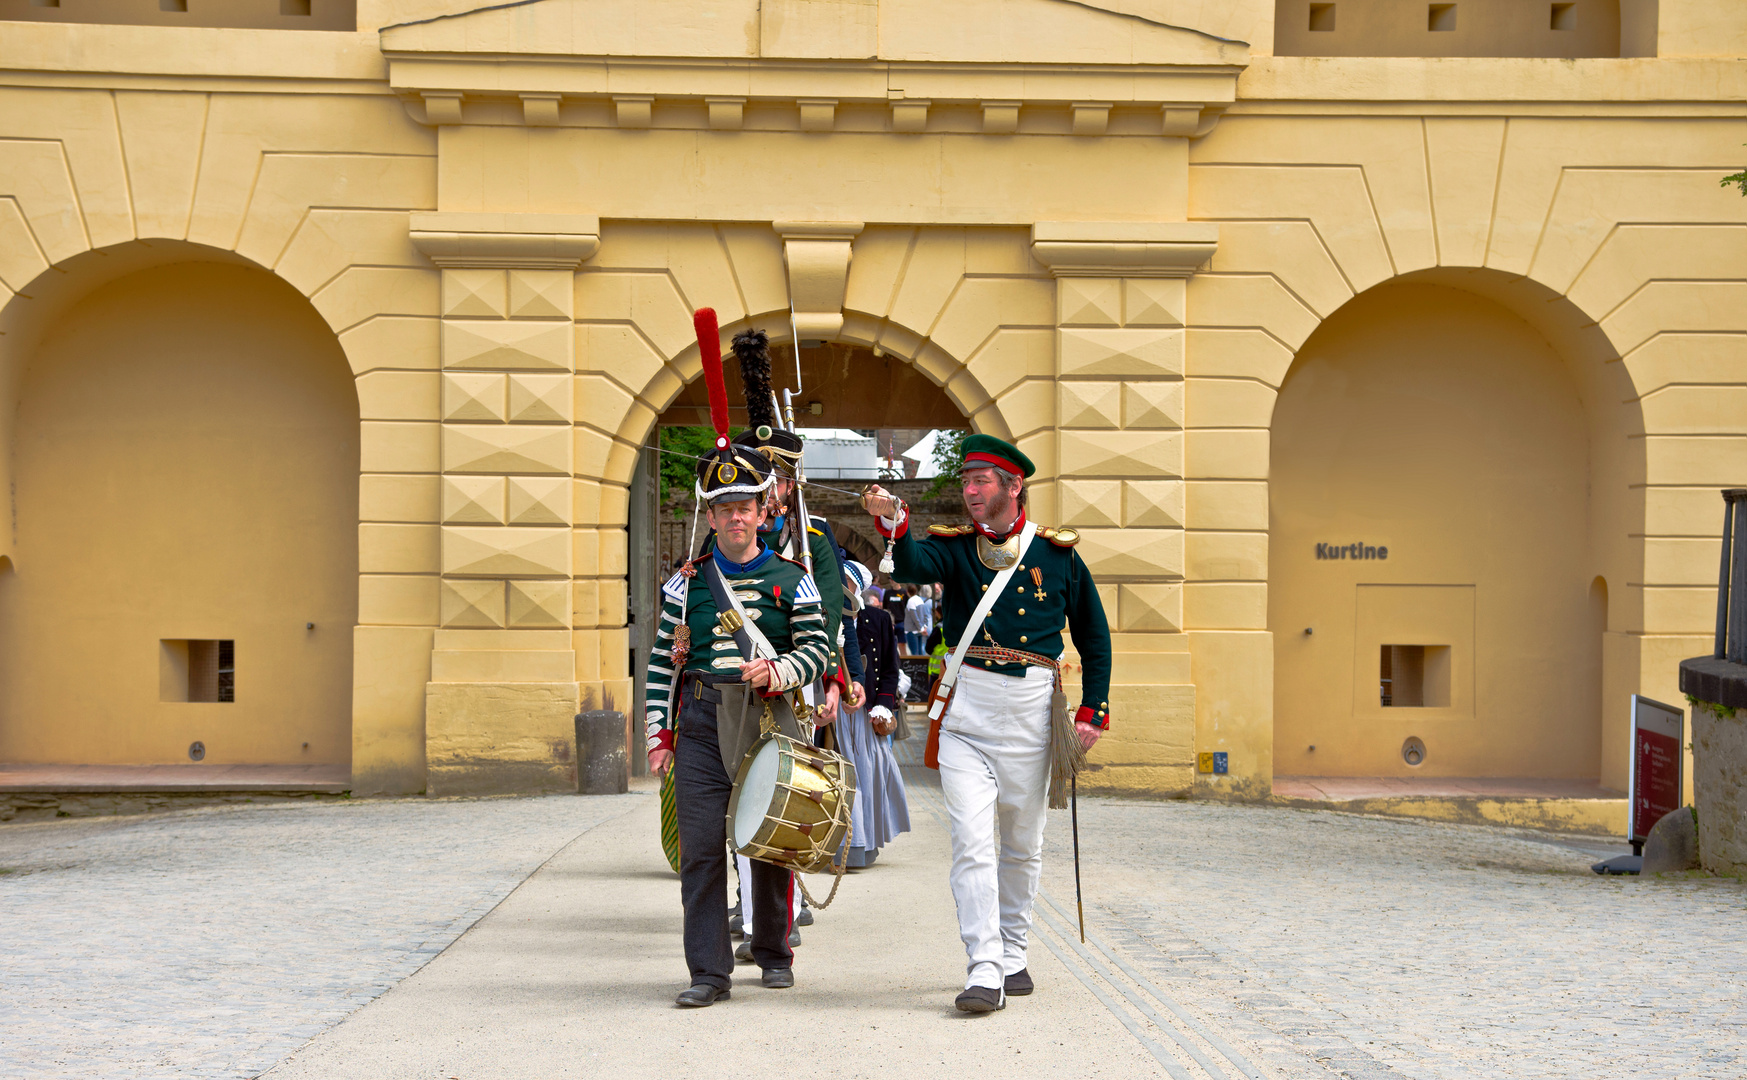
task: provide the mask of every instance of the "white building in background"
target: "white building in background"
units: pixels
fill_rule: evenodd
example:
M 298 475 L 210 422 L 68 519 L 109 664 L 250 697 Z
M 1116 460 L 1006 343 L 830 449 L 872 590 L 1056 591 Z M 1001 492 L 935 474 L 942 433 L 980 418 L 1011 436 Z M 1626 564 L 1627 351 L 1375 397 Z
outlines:
M 877 480 L 885 474 L 887 463 L 878 453 L 876 435 L 863 435 L 852 429 L 824 428 L 806 428 L 799 431 L 805 442 L 805 460 L 807 476 L 819 479 L 852 479 Z
M 874 480 L 888 478 L 932 479 L 940 473 L 933 456 L 936 444 L 946 433 L 940 429 L 932 430 L 892 461 L 878 453 L 878 435 L 863 435 L 852 429 L 822 428 L 802 428 L 799 433 L 806 442 L 806 464 L 808 476 L 819 479 L 855 479 Z

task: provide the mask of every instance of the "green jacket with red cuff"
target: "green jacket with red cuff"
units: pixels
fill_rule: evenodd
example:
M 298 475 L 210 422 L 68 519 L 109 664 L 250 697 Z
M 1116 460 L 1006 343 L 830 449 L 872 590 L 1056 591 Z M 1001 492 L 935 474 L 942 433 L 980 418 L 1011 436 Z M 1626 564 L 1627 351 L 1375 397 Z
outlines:
M 1072 530 L 1040 527 L 1019 565 L 985 620 L 973 644 L 1018 650 L 1056 659 L 1064 653 L 1063 629 L 1068 631 L 1082 663 L 1082 702 L 1074 719 L 1107 729 L 1110 718 L 1108 699 L 1112 665 L 1112 646 L 1107 619 L 1088 568 L 1074 549 L 1079 535 Z M 1005 540 L 976 525 L 930 527 L 925 538 L 911 536 L 907 510 L 893 529 L 876 517 L 876 526 L 883 535 L 895 537 L 893 578 L 903 583 L 943 583 L 943 635 L 949 647 L 956 647 L 973 612 L 997 574 L 979 557 L 979 536 L 987 534 L 993 543 Z M 965 663 L 999 674 L 1023 675 L 1025 666 L 969 657 Z M 1015 532 L 1026 524 L 1023 513 L 1013 526 Z

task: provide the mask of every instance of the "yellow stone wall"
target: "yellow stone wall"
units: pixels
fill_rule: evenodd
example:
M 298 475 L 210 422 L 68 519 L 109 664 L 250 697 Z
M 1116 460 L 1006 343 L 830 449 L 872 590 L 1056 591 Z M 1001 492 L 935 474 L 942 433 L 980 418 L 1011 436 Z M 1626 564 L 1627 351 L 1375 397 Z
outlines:
M 0 755 L 18 760 L 177 760 L 190 736 L 150 692 L 158 639 L 221 631 L 155 629 L 177 582 L 222 551 L 249 586 L 224 593 L 240 623 L 317 625 L 254 653 L 240 647 L 230 761 L 350 761 L 359 792 L 561 788 L 569 782 L 568 716 L 581 707 L 633 710 L 627 587 L 628 484 L 656 418 L 699 373 L 689 314 L 700 305 L 720 311 L 725 333 L 751 324 L 876 347 L 914 365 L 964 411 L 970 427 L 1017 440 L 1040 465 L 1033 514 L 1074 527 L 1100 584 L 1116 639 L 1115 731 L 1095 754 L 1095 789 L 1266 795 L 1274 774 L 1400 774 L 1401 730 L 1342 707 L 1362 696 L 1365 665 L 1347 654 L 1307 665 L 1296 604 L 1330 606 L 1361 583 L 1315 578 L 1301 518 L 1335 533 L 1411 524 L 1367 502 L 1362 522 L 1317 519 L 1319 460 L 1344 445 L 1316 424 L 1366 424 L 1374 453 L 1414 446 L 1414 430 L 1379 427 L 1438 381 L 1393 356 L 1463 358 L 1427 327 L 1455 323 L 1490 352 L 1484 373 L 1453 378 L 1438 435 L 1496 472 L 1506 469 L 1501 443 L 1463 449 L 1460 402 L 1514 416 L 1552 392 L 1559 416 L 1527 443 L 1559 488 L 1524 531 L 1541 562 L 1568 574 L 1535 655 L 1553 677 L 1474 664 L 1472 702 L 1554 694 L 1559 709 L 1521 711 L 1522 741 L 1481 749 L 1483 731 L 1440 718 L 1438 767 L 1493 775 L 1623 776 L 1622 703 L 1632 691 L 1674 701 L 1674 660 L 1706 648 L 1716 548 L 1714 488 L 1747 481 L 1745 199 L 1717 179 L 1739 168 L 1747 16 L 1665 0 L 1642 58 L 1274 57 L 1275 6 L 1174 1 L 1099 5 L 1034 0 L 580 3 L 573 0 L 463 13 L 485 5 L 359 0 L 357 33 L 0 23 L 0 673 L 37 662 L 32 638 L 89 612 L 117 627 L 112 658 L 70 655 L 82 705 L 0 678 Z M 353 378 L 348 396 L 288 395 L 247 367 L 265 400 L 226 413 L 233 434 L 185 420 L 190 400 L 55 398 L 76 365 L 116 364 L 135 339 L 173 373 L 187 372 L 120 313 L 149 297 L 166 334 L 210 335 L 273 285 L 274 376 L 343 356 Z M 240 439 L 274 479 L 250 501 L 204 506 L 144 489 L 99 494 L 87 545 L 42 546 L 43 477 L 94 484 L 66 424 L 140 431 L 160 459 L 203 458 Z M 1423 530 L 1408 544 L 1427 561 L 1368 583 L 1513 589 L 1515 571 L 1457 581 L 1462 543 Z M 1379 474 L 1329 469 L 1336 507 L 1385 481 L 1411 483 L 1411 452 Z M 356 565 L 300 569 L 293 549 L 357 529 Z M 248 665 L 288 681 L 287 713 L 244 714 Z M 338 644 L 336 615 L 305 618 L 306 597 L 349 597 L 357 612 Z M 268 453 L 250 431 L 309 430 L 309 454 Z M 1318 377 L 1365 380 L 1370 397 L 1299 393 Z M 128 544 L 128 530 L 198 539 L 161 550 Z M 92 310 L 81 344 L 56 344 L 71 310 Z M 1605 583 L 1606 634 L 1586 622 L 1599 577 Z M 1226 751 L 1231 773 L 1195 771 L 1197 752 Z M 343 458 L 357 478 L 342 497 L 326 486 Z M 1467 471 L 1447 456 L 1424 464 L 1446 483 Z M 1305 723 L 1331 731 L 1304 762 Z

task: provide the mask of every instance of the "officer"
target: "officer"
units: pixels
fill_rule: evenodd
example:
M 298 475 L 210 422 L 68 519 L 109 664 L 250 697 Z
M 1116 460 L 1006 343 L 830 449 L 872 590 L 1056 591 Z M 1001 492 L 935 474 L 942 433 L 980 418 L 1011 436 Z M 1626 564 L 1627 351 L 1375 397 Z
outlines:
M 650 766 L 660 776 L 674 769 L 685 951 L 692 984 L 676 998 L 681 1006 L 706 1006 L 729 996 L 734 964 L 727 916 L 726 814 L 735 771 L 758 732 L 761 697 L 802 687 L 825 673 L 829 651 L 818 589 L 805 567 L 774 552 L 758 539 L 762 498 L 773 482 L 771 464 L 761 453 L 723 438 L 699 464 L 697 492 L 717 541 L 709 551 L 687 563 L 663 585 L 663 606 L 647 677 L 646 714 Z M 755 860 L 748 871 L 753 903 L 753 955 L 767 988 L 793 987 L 790 936 L 795 883 L 791 871 Z M 724 595 L 741 600 L 746 622 L 757 625 L 776 656 L 747 660 L 733 636 L 719 625 L 720 610 L 710 583 L 711 566 L 721 574 Z
M 1077 532 L 1028 524 L 1024 481 L 1034 473 L 1033 463 L 1011 443 L 978 433 L 963 440 L 962 493 L 971 524 L 931 526 L 923 539 L 911 535 L 907 508 L 877 486 L 869 489 L 865 504 L 881 533 L 893 541 L 894 580 L 910 583 L 943 582 L 944 640 L 955 650 L 1000 571 L 1014 568 L 980 624 L 972 627 L 951 698 L 930 737 L 949 813 L 953 857 L 951 883 L 968 958 L 966 987 L 954 1003 L 962 1012 L 991 1012 L 1005 1007 L 1007 995 L 1030 995 L 1034 987 L 1026 961 L 1032 905 L 1040 877 L 1043 834 L 1050 792 L 1052 723 L 1069 724 L 1065 714 L 1053 721 L 1065 625 L 1082 662 L 1082 701 L 1073 719 L 1072 737 L 1089 750 L 1109 725 L 1108 691 L 1112 661 L 1108 623 L 1090 572 L 1074 548 Z M 999 812 L 999 847 L 989 822 Z

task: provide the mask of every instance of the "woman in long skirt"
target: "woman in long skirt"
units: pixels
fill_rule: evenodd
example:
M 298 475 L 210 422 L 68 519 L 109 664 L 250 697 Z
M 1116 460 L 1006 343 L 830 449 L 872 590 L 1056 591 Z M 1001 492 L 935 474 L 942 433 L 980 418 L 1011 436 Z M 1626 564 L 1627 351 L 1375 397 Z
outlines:
M 852 813 L 852 833 L 848 866 L 857 868 L 872 864 L 883 846 L 910 828 L 907 799 L 901 773 L 891 749 L 891 733 L 896 727 L 894 710 L 903 706 L 897 699 L 898 669 L 896 628 L 890 615 L 881 608 L 881 590 L 867 587 L 861 594 L 865 605 L 854 619 L 860 654 L 865 701 L 861 709 L 845 709 L 839 721 L 840 746 L 856 767 L 858 790 Z M 850 577 L 866 584 L 871 576 L 858 564 L 851 564 Z

